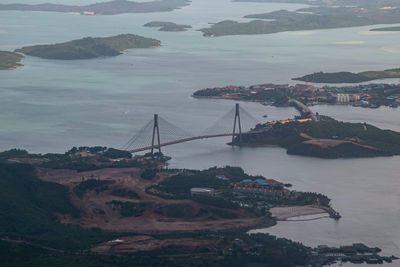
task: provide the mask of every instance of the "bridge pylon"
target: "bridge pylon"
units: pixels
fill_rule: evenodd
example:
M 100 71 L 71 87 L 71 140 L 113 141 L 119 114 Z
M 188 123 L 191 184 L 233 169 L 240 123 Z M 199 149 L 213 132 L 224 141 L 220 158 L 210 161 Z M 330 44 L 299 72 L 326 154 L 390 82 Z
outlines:
M 234 124 L 232 136 L 232 145 L 233 147 L 234 143 L 235 136 L 238 136 L 239 144 L 240 147 L 242 144 L 242 132 L 240 116 L 240 107 L 238 103 L 235 106 L 235 113 Z M 236 134 L 236 126 L 238 126 L 238 134 Z
M 152 137 L 151 154 L 155 153 L 154 152 L 154 148 L 158 148 L 159 153 L 161 154 L 161 147 L 160 136 L 158 120 L 158 114 L 154 114 L 154 119 L 153 132 Z M 157 134 L 157 146 L 155 146 L 156 136 Z

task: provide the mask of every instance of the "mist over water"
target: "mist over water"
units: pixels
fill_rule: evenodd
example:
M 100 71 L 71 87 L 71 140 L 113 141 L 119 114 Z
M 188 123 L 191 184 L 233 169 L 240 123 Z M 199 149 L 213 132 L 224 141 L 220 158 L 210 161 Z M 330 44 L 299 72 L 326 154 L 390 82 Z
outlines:
M 205 39 L 197 29 L 207 27 L 208 23 L 228 19 L 238 19 L 245 15 L 283 9 L 296 10 L 303 5 L 292 5 L 231 2 L 227 0 L 194 0 L 192 5 L 172 12 L 139 14 L 125 14 L 113 16 L 82 16 L 73 14 L 38 12 L 0 12 L 0 50 L 11 50 L 31 44 L 62 42 L 87 36 L 108 36 L 124 33 L 133 33 L 162 40 L 162 48 L 129 50 L 119 57 L 71 61 L 44 60 L 27 56 L 23 61 L 24 67 L 13 71 L 0 71 L 0 150 L 18 147 L 34 152 L 63 152 L 74 146 L 89 145 L 101 145 L 119 148 L 157 113 L 174 124 L 195 133 L 200 133 L 233 107 L 233 101 L 194 99 L 190 95 L 197 89 L 233 84 L 246 85 L 261 83 L 292 83 L 291 78 L 318 71 L 354 71 L 377 70 L 399 67 L 399 55 L 395 49 L 400 42 L 400 33 L 395 32 L 381 35 L 367 34 L 369 29 L 379 26 L 259 35 L 230 36 Z M 400 235 L 398 224 L 400 217 L 400 196 L 399 157 L 364 159 L 348 159 L 328 160 L 287 155 L 282 148 L 233 148 L 226 145 L 229 137 L 188 143 L 165 148 L 165 153 L 172 156 L 170 167 L 191 168 L 204 168 L 227 165 L 242 166 L 248 173 L 259 174 L 293 184 L 294 189 L 321 192 L 332 198 L 332 204 L 344 217 L 338 222 L 328 219 L 306 222 L 282 222 L 264 231 L 313 245 L 343 245 L 361 241 L 368 245 L 381 247 L 385 253 L 399 255 Z M 400 131 L 400 109 L 382 108 L 376 110 L 341 106 L 314 106 L 314 111 L 346 121 L 370 123 L 382 128 Z M 297 114 L 296 109 L 269 107 L 254 103 L 241 103 L 242 107 L 262 122 L 266 113 L 268 120 L 287 119 Z M 180 33 L 163 32 L 141 26 L 154 19 L 193 25 L 193 29 Z M 87 4 L 95 1 L 69 1 L 68 4 Z M 39 0 L 20 0 L 24 3 L 39 3 Z

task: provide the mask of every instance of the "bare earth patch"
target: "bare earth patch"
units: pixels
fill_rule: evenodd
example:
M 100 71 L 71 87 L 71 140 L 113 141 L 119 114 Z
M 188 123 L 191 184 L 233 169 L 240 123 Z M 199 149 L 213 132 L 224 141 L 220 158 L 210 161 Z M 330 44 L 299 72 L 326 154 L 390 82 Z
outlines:
M 294 217 L 311 215 L 320 214 L 327 214 L 327 213 L 324 209 L 316 207 L 310 206 L 288 206 L 286 207 L 275 207 L 270 209 L 272 216 L 276 217 L 278 221 L 283 221 Z
M 326 148 L 339 146 L 339 145 L 347 143 L 369 149 L 378 150 L 376 147 L 365 145 L 360 144 L 356 142 L 347 140 L 325 139 L 317 138 L 312 137 L 304 133 L 301 133 L 300 136 L 309 140 L 302 142 L 305 144 L 310 144 L 318 146 L 322 148 Z
M 211 212 L 205 214 L 200 211 L 205 210 L 224 210 L 219 208 L 209 206 L 187 199 L 181 200 L 169 199 L 165 199 L 152 195 L 146 193 L 146 188 L 165 179 L 174 174 L 168 173 L 159 173 L 154 180 L 145 180 L 140 177 L 142 170 L 138 168 L 109 168 L 85 172 L 77 172 L 72 170 L 37 168 L 37 174 L 40 179 L 66 185 L 69 189 L 72 203 L 82 211 L 80 218 L 72 218 L 69 216 L 60 216 L 61 222 L 71 224 L 78 224 L 84 227 L 98 227 L 105 230 L 121 232 L 132 232 L 149 234 L 182 231 L 211 230 L 224 230 L 244 228 L 251 228 L 261 226 L 266 227 L 274 224 L 271 220 L 267 220 L 263 217 L 258 217 L 251 213 L 242 209 L 234 210 L 225 210 L 235 214 L 237 218 L 233 219 L 223 218 Z M 154 211 L 169 204 L 188 204 L 192 206 L 195 214 L 199 214 L 192 218 L 176 218 L 166 217 Z M 115 200 L 124 202 L 147 203 L 146 210 L 139 216 L 123 217 L 115 206 L 106 203 Z M 83 181 L 89 179 L 93 179 L 113 181 L 113 183 L 107 184 L 108 188 L 100 192 L 94 190 L 88 191 L 80 198 L 74 193 L 73 188 Z M 139 195 L 140 199 L 135 199 L 111 195 L 111 191 L 121 189 L 132 190 Z

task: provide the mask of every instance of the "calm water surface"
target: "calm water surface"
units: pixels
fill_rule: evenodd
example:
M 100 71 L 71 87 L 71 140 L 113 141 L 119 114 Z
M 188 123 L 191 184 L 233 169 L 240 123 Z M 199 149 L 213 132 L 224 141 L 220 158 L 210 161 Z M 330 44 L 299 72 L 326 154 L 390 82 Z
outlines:
M 352 71 L 375 70 L 398 67 L 400 52 L 400 33 L 370 33 L 368 27 L 314 31 L 290 32 L 268 35 L 252 35 L 205 38 L 196 30 L 210 23 L 226 19 L 240 19 L 244 15 L 283 9 L 295 10 L 302 5 L 232 3 L 227 0 L 194 0 L 192 5 L 172 12 L 144 14 L 126 14 L 114 16 L 82 16 L 71 14 L 36 12 L 0 12 L 0 50 L 11 50 L 25 45 L 58 42 L 89 36 L 107 36 L 123 33 L 134 33 L 159 39 L 163 42 L 162 48 L 130 50 L 119 57 L 77 61 L 45 60 L 26 56 L 23 69 L 0 72 L 0 150 L 16 147 L 28 149 L 33 152 L 62 152 L 73 146 L 86 145 L 102 145 L 120 147 L 156 113 L 177 125 L 194 133 L 200 133 L 233 107 L 234 102 L 218 100 L 199 100 L 191 98 L 191 93 L 200 88 L 230 84 L 247 85 L 264 82 L 291 83 L 291 78 L 317 71 Z M 171 167 L 200 168 L 228 165 L 242 166 L 250 174 L 258 174 L 292 183 L 295 189 L 320 192 L 332 198 L 333 205 L 344 217 L 338 222 L 328 219 L 306 222 L 283 222 L 264 231 L 313 245 L 323 244 L 338 245 L 360 242 L 383 248 L 387 254 L 400 255 L 400 192 L 400 157 L 327 160 L 287 155 L 282 148 L 232 148 L 226 145 L 229 137 L 183 144 L 168 148 L 164 151 L 173 156 Z M 400 109 L 381 108 L 376 110 L 340 106 L 314 106 L 314 111 L 350 122 L 368 122 L 383 128 L 400 131 Z M 297 113 L 294 109 L 266 107 L 255 103 L 241 103 L 243 107 L 262 122 L 264 113 L 268 115 L 270 120 L 290 118 Z M 178 33 L 160 32 L 153 28 L 144 28 L 143 24 L 153 20 L 164 20 L 190 24 L 195 29 Z M 95 1 L 69 1 L 76 5 Z M 39 3 L 37 0 L 20 0 L 26 3 Z

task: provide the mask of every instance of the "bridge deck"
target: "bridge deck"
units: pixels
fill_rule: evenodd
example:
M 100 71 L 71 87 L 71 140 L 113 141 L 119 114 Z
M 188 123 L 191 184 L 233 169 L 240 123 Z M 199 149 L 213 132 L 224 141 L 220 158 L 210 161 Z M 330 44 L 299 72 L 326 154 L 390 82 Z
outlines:
M 289 102 L 295 104 L 299 110 L 301 110 L 302 113 L 309 113 L 312 119 L 312 120 L 316 121 L 318 120 L 317 116 L 313 113 L 309 107 L 299 101 L 294 99 L 290 99 Z
M 180 143 L 182 143 L 195 140 L 212 138 L 221 137 L 230 136 L 234 135 L 231 133 L 227 134 L 222 134 L 208 135 L 198 136 L 181 139 L 174 141 L 164 143 L 160 144 L 160 146 L 157 145 L 153 146 L 149 146 L 132 150 L 128 151 L 131 153 L 135 153 L 144 151 L 149 150 L 153 149 L 151 148 L 156 148 L 163 147 Z M 234 134 L 236 135 L 238 135 L 239 134 Z

